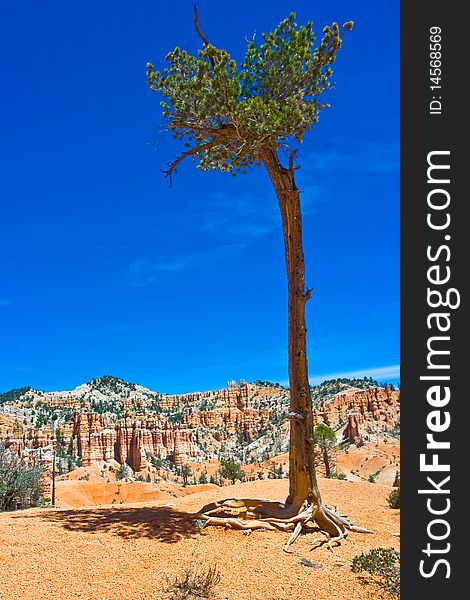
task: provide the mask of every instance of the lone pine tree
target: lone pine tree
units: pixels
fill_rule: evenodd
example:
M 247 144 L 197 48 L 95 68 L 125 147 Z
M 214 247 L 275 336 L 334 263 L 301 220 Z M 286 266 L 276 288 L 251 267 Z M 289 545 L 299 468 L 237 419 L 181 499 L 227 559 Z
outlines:
M 232 458 L 222 459 L 221 458 L 221 462 L 219 471 L 222 477 L 230 480 L 234 485 L 237 479 L 243 479 L 245 476 L 245 472 L 241 469 L 241 465 Z
M 316 464 L 323 463 L 326 478 L 330 478 L 334 472 L 335 456 L 338 446 L 335 431 L 323 423 L 317 425 L 314 431 L 315 443 L 315 454 Z
M 317 483 L 314 461 L 314 423 L 307 364 L 305 305 L 312 293 L 305 285 L 300 193 L 295 181 L 297 151 L 305 133 L 318 121 L 319 113 L 329 105 L 321 103 L 321 96 L 330 86 L 331 68 L 341 47 L 344 30 L 352 30 L 353 22 L 345 23 L 342 29 L 335 23 L 324 28 L 322 41 L 316 46 L 311 21 L 304 26 L 297 26 L 294 12 L 269 34 L 263 34 L 263 43 L 257 47 L 254 41 L 249 42 L 245 58 L 239 67 L 226 50 L 215 48 L 201 31 L 195 6 L 194 25 L 203 47 L 195 57 L 177 47 L 165 57 L 169 65 L 162 72 L 154 70 L 153 64 L 147 63 L 147 81 L 152 91 L 160 93 L 164 98 L 161 105 L 168 127 L 176 139 L 183 142 L 185 149 L 163 172 L 171 179 L 184 159 L 191 157 L 202 171 L 217 170 L 234 175 L 245 172 L 252 166 L 265 167 L 275 191 L 280 209 L 284 237 L 288 287 L 288 359 L 290 390 L 290 413 L 289 494 L 285 503 L 253 499 L 234 499 L 213 503 L 201 509 L 199 515 L 211 523 L 246 529 L 256 528 L 294 530 L 286 546 L 292 543 L 309 522 L 315 522 L 330 540 L 340 540 L 353 525 L 322 503 Z M 224 507 L 247 508 L 247 515 L 258 519 L 246 520 L 215 515 Z M 289 156 L 283 165 L 281 155 Z

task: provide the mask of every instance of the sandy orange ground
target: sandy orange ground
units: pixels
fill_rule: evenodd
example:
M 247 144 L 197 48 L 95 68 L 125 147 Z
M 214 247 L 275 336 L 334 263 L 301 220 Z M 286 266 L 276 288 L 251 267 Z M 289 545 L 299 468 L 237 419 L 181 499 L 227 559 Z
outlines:
M 177 484 L 157 484 L 137 482 L 121 482 L 85 481 L 68 480 L 57 482 L 56 505 L 60 508 L 73 508 L 108 505 L 115 505 L 119 506 L 124 504 L 160 501 L 168 503 L 175 498 L 212 489 L 218 489 L 217 486 L 211 484 L 185 487 Z
M 345 473 L 350 480 L 357 481 L 363 479 L 367 480 L 369 476 L 378 474 L 376 481 L 378 483 L 393 485 L 396 473 L 400 468 L 400 446 L 398 442 L 387 443 L 366 443 L 361 447 L 357 447 L 353 446 L 349 451 L 338 454 L 337 459 L 337 465 L 338 471 Z
M 351 519 L 378 532 L 374 535 L 351 533 L 338 550 L 339 557 L 314 541 L 322 536 L 315 534 L 301 536 L 288 555 L 281 550 L 288 533 L 255 531 L 250 536 L 241 532 L 212 527 L 202 532 L 184 513 L 194 511 L 214 499 L 233 495 L 282 499 L 287 495 L 288 480 L 266 480 L 201 491 L 177 498 L 116 506 L 67 509 L 36 509 L 0 514 L 0 599 L 5 600 L 21 599 L 30 600 L 144 600 L 166 598 L 164 575 L 174 576 L 191 563 L 198 565 L 217 565 L 223 577 L 217 588 L 217 598 L 221 600 L 329 600 L 337 598 L 352 600 L 376 600 L 389 598 L 368 575 L 364 577 L 350 572 L 350 561 L 356 555 L 375 547 L 398 547 L 399 511 L 389 508 L 386 499 L 391 487 L 375 484 L 325 480 L 320 481 L 324 501 L 348 513 Z M 302 557 L 312 561 L 314 568 L 300 565 Z

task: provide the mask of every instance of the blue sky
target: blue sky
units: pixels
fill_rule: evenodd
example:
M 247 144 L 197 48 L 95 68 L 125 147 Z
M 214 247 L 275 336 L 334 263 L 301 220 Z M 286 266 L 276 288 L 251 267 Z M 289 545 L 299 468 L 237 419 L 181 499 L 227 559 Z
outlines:
M 158 99 L 145 84 L 146 61 L 162 67 L 166 53 L 178 45 L 194 53 L 200 44 L 192 25 L 192 2 L 163 3 L 83 0 L 3 3 L 0 35 L 3 93 L 0 100 L 0 182 L 2 234 L 0 240 L 0 391 L 27 385 L 46 390 L 68 389 L 106 373 L 168 393 L 221 387 L 233 379 L 287 381 L 286 284 L 281 225 L 275 196 L 264 170 L 256 169 L 240 177 L 198 171 L 190 160 L 181 166 L 170 189 L 160 170 L 178 154 L 179 144 L 163 132 Z M 354 20 L 334 69 L 335 88 L 327 100 L 333 105 L 307 135 L 299 153 L 298 187 L 302 190 L 307 283 L 315 291 L 307 306 L 309 363 L 312 381 L 347 374 L 397 380 L 399 358 L 399 3 L 337 1 L 326 3 L 271 1 L 224 3 L 199 1 L 200 24 L 211 42 L 230 51 L 235 59 L 243 57 L 247 37 L 272 29 L 294 9 L 299 23 L 312 19 L 317 36 L 328 22 Z

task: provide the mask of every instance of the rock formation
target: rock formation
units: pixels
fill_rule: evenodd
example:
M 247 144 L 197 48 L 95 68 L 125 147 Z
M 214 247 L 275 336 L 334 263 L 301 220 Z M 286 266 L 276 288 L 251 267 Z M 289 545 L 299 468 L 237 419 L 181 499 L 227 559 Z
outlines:
M 121 464 L 126 463 L 135 471 L 141 471 L 147 467 L 147 453 L 162 459 L 172 456 L 176 466 L 180 466 L 190 458 L 200 458 L 201 454 L 194 441 L 192 431 L 179 425 L 171 425 L 167 420 L 160 416 L 153 417 L 145 416 L 138 417 L 127 415 L 122 419 L 112 422 L 102 416 L 95 413 L 80 413 L 75 416 L 72 436 L 73 456 L 80 457 L 83 466 L 87 466 L 95 462 L 102 461 L 116 460 Z
M 376 387 L 365 390 L 353 390 L 339 395 L 332 401 L 316 411 L 316 418 L 323 420 L 326 424 L 334 427 L 346 423 L 344 434 L 344 439 L 352 443 L 363 441 L 365 422 L 369 428 L 393 429 L 399 421 L 400 407 L 399 403 L 400 393 L 392 390 L 388 387 L 384 389 Z
M 245 443 L 254 443 L 252 452 L 259 453 L 277 447 L 273 442 L 273 430 L 281 439 L 278 445 L 284 447 L 288 437 L 289 392 L 281 386 L 264 382 L 249 384 L 241 380 L 239 385 L 232 380 L 225 389 L 179 395 L 163 395 L 120 380 L 120 388 L 113 387 L 107 396 L 103 382 L 84 384 L 73 391 L 45 393 L 31 391 L 8 408 L 9 414 L 0 412 L 0 441 L 5 441 L 9 447 L 20 455 L 42 449 L 65 453 L 73 460 L 79 459 L 84 467 L 97 462 L 115 460 L 122 464 L 127 463 L 136 473 L 146 468 L 149 454 L 161 460 L 171 458 L 178 467 L 191 459 L 215 458 L 221 445 L 236 448 Z M 336 430 L 344 428 L 344 439 L 352 443 L 364 441 L 365 432 L 393 430 L 399 421 L 399 393 L 388 388 L 373 387 L 366 389 L 350 387 L 339 393 L 317 397 L 314 418 L 315 424 L 323 422 Z M 56 431 L 51 428 L 52 415 L 61 410 L 67 411 Z M 49 423 L 36 430 L 31 422 L 39 414 L 49 416 Z M 99 412 L 89 408 L 96 405 Z
M 103 416 L 96 413 L 77 413 L 74 417 L 72 435 L 72 455 L 74 459 L 80 457 L 82 466 L 88 466 L 94 462 L 103 460 L 107 461 L 115 457 L 116 432 L 114 428 L 109 426 L 106 420 Z M 66 444 L 68 440 L 63 440 Z
M 217 429 L 214 438 L 220 440 L 229 435 L 240 435 L 246 441 L 250 441 L 265 430 L 269 422 L 269 416 L 270 412 L 268 408 L 259 409 L 252 386 L 241 380 L 239 387 L 234 381 L 230 382 L 227 389 L 223 389 L 210 398 L 213 404 L 212 410 L 196 410 L 191 408 L 182 416 L 182 423 L 191 427 L 203 426 L 209 429 Z M 219 433 L 221 428 L 225 434 Z
M 361 413 L 348 413 L 348 419 L 346 427 L 343 434 L 343 440 L 351 443 L 358 444 L 363 443 L 363 434 L 364 418 Z

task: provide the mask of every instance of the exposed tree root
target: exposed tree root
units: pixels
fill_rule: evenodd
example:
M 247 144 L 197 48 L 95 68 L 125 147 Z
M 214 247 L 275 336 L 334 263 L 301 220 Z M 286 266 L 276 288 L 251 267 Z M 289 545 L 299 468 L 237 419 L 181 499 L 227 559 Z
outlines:
M 268 530 L 293 531 L 282 550 L 287 552 L 290 546 L 295 542 L 302 532 L 312 531 L 315 525 L 325 537 L 328 547 L 333 553 L 337 554 L 333 547 L 333 543 L 340 544 L 350 531 L 362 533 L 374 533 L 374 531 L 357 526 L 351 522 L 343 515 L 338 514 L 335 510 L 322 504 L 309 503 L 305 501 L 294 511 L 293 505 L 288 505 L 283 503 L 264 499 L 248 498 L 228 498 L 205 505 L 193 518 L 205 520 L 204 528 L 210 525 L 223 526 L 244 531 L 248 534 L 257 529 Z M 227 514 L 227 509 L 242 509 L 240 515 Z

